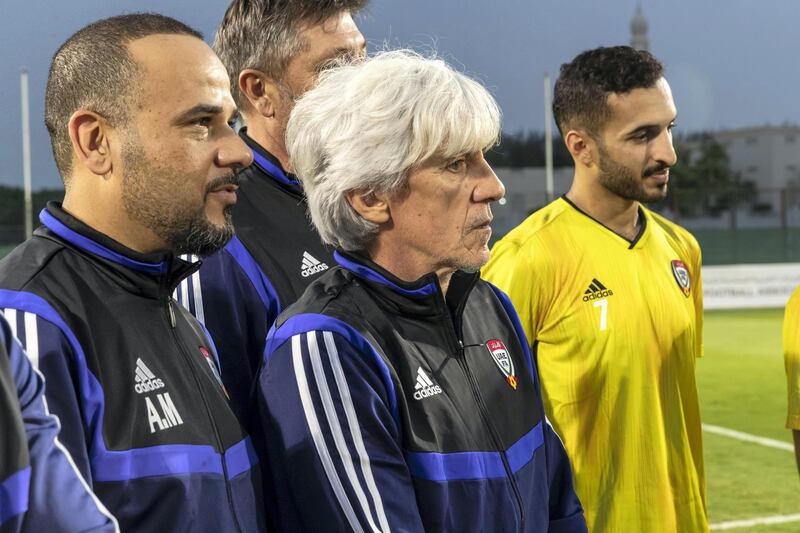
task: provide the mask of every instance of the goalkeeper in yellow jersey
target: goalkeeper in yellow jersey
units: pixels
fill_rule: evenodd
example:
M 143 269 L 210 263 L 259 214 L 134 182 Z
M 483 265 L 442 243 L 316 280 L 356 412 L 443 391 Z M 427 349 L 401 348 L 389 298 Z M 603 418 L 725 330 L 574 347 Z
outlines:
M 554 117 L 575 163 L 575 177 L 568 193 L 532 215 L 495 245 L 483 276 L 509 294 L 518 312 L 538 362 L 547 414 L 564 442 L 572 462 L 577 492 L 583 505 L 591 532 L 702 532 L 708 530 L 699 409 L 695 378 L 695 360 L 702 355 L 702 302 L 700 249 L 695 239 L 685 230 L 642 206 L 663 199 L 667 192 L 670 167 L 677 163 L 671 137 L 677 111 L 660 62 L 650 54 L 626 46 L 588 50 L 563 66 L 554 89 Z

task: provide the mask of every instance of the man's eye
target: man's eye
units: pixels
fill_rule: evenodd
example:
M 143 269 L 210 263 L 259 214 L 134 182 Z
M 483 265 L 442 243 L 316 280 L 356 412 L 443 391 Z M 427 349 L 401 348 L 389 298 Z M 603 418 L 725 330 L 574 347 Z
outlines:
M 203 127 L 208 127 L 210 126 L 212 122 L 212 118 L 210 117 L 202 117 L 195 119 L 192 123 L 193 125 L 197 125 Z
M 463 171 L 465 167 L 466 163 L 465 159 L 461 158 L 451 162 L 447 164 L 446 169 L 451 172 L 458 173 Z
M 349 61 L 348 57 L 350 55 L 346 54 L 327 59 L 316 66 L 315 71 L 318 75 L 326 71 L 345 64 Z

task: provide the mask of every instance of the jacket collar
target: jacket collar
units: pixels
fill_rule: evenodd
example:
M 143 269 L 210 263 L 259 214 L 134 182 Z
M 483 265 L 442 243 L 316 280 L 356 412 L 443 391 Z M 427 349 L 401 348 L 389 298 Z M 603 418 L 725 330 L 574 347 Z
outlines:
M 240 130 L 239 134 L 242 139 L 249 147 L 253 155 L 254 160 L 253 165 L 257 167 L 264 174 L 282 186 L 296 192 L 302 192 L 302 187 L 296 176 L 285 171 L 277 159 L 247 134 L 246 126 Z
M 581 209 L 575 204 L 564 194 L 560 198 L 578 212 L 601 226 L 606 230 L 628 243 L 628 249 L 634 249 L 637 244 L 644 241 L 643 237 L 647 235 L 648 219 L 642 206 L 638 205 L 638 214 L 641 225 L 638 233 L 632 240 L 625 237 L 616 232 Z
M 426 315 L 440 315 L 446 310 L 454 320 L 460 318 L 467 299 L 479 277 L 478 273 L 468 273 L 456 270 L 451 279 L 446 296 L 442 293 L 438 278 L 433 272 L 426 274 L 414 281 L 404 281 L 378 265 L 363 255 L 336 250 L 333 257 L 341 267 L 354 275 L 372 290 L 376 292 L 386 301 L 405 312 Z
M 65 211 L 59 202 L 49 202 L 39 215 L 40 220 L 46 230 L 36 230 L 40 234 L 51 234 L 75 248 L 89 254 L 100 261 L 118 276 L 120 281 L 130 290 L 152 296 L 156 296 L 164 292 L 170 294 L 183 279 L 199 269 L 201 261 L 191 263 L 176 256 L 170 251 L 163 251 L 145 254 L 133 250 L 90 227 Z

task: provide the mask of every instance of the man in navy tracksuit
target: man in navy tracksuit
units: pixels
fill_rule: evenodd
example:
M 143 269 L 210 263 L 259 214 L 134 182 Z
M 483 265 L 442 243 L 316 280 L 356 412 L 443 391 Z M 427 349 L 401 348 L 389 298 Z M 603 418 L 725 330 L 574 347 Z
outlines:
M 269 335 L 258 382 L 258 412 L 269 453 L 270 481 L 276 495 L 279 524 L 287 531 L 453 531 L 586 532 L 583 511 L 573 488 L 572 473 L 563 445 L 544 415 L 536 367 L 515 311 L 504 294 L 479 278 L 478 269 L 489 259 L 490 203 L 502 199 L 504 188 L 482 156 L 499 134 L 499 110 L 488 92 L 478 83 L 452 70 L 444 63 L 399 50 L 323 73 L 319 84 L 298 101 L 287 127 L 287 147 L 307 195 L 312 219 L 323 240 L 339 249 L 334 255 L 338 265 L 311 284 L 300 299 L 281 314 Z
M 44 380 L 34 369 L 18 342 L 13 336 L 8 323 L 0 312 L 0 426 L 2 430 L 2 445 L 0 449 L 0 532 L 79 531 L 109 532 L 118 530 L 116 521 L 96 498 L 76 467 L 69 453 L 58 439 L 59 421 L 49 413 L 44 397 Z
M 297 299 L 308 285 L 333 265 L 332 250 L 322 243 L 308 220 L 307 206 L 301 185 L 291 173 L 284 143 L 285 126 L 295 99 L 306 90 L 326 63 L 340 56 L 363 54 L 364 40 L 353 19 L 354 13 L 365 4 L 366 0 L 232 0 L 217 32 L 214 47 L 232 78 L 232 93 L 246 124 L 239 134 L 253 153 L 254 163 L 240 175 L 238 201 L 232 212 L 236 235 L 222 251 L 206 258 L 201 269 L 178 288 L 177 298 L 208 328 L 219 350 L 222 379 L 228 390 L 235 410 L 244 421 L 248 420 L 251 388 L 263 352 L 267 331 L 282 310 Z
M 227 393 L 220 380 L 214 346 L 198 322 L 170 297 L 176 286 L 200 266 L 177 258 L 183 253 L 204 255 L 222 247 L 233 233 L 228 210 L 236 198 L 236 171 L 252 162 L 250 152 L 230 127 L 236 113 L 225 69 L 198 33 L 176 20 L 156 14 L 135 14 L 103 19 L 84 28 L 68 39 L 53 57 L 46 93 L 45 118 L 66 191 L 63 205 L 52 203 L 39 215 L 43 227 L 0 262 L 0 309 L 12 321 L 20 340 L 47 380 L 46 401 L 62 423 L 62 441 L 74 458 L 80 472 L 124 531 L 262 531 L 264 508 L 258 462 L 250 440 L 229 405 Z

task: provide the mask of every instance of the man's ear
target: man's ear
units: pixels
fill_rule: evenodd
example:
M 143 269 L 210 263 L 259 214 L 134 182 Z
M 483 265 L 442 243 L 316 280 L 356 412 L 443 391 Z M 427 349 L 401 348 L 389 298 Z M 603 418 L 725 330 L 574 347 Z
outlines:
M 384 194 L 362 190 L 355 190 L 347 192 L 347 199 L 352 208 L 363 218 L 368 221 L 378 224 L 385 224 L 391 220 L 391 214 L 389 205 Z
M 75 112 L 70 118 L 68 125 L 69 134 L 73 149 L 74 156 L 80 163 L 94 174 L 100 176 L 107 176 L 111 171 L 113 166 L 109 141 L 109 135 L 111 127 L 103 117 L 94 112 L 82 109 Z
M 588 133 L 582 130 L 569 130 L 564 139 L 566 146 L 576 163 L 580 163 L 586 166 L 591 166 L 595 160 L 596 142 Z
M 266 118 L 273 118 L 281 101 L 281 95 L 277 83 L 262 72 L 254 69 L 245 69 L 239 75 L 238 82 L 240 91 L 244 94 L 250 105 L 257 113 Z

